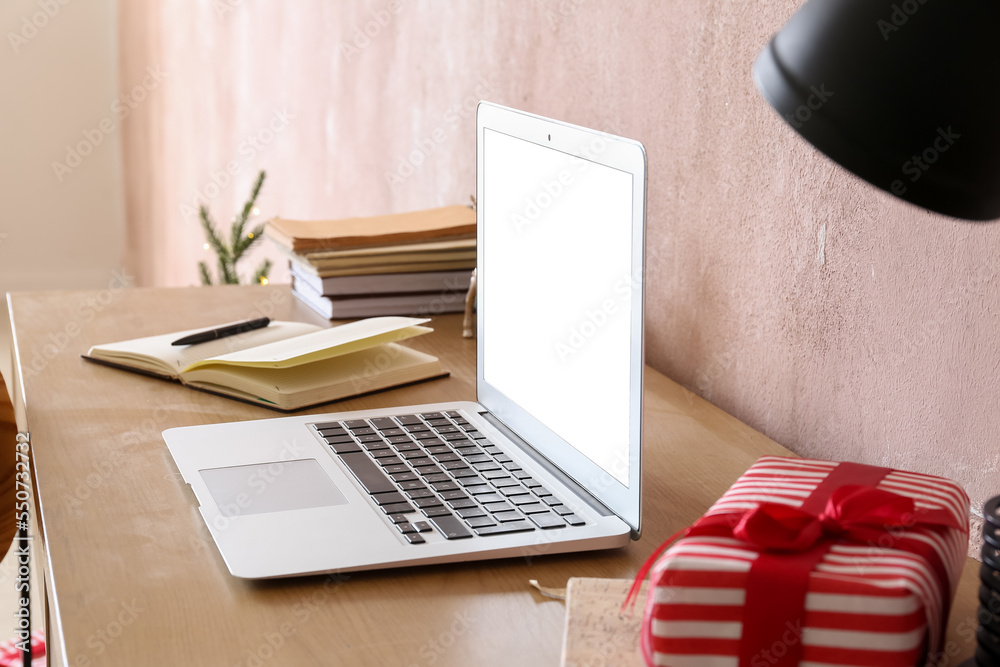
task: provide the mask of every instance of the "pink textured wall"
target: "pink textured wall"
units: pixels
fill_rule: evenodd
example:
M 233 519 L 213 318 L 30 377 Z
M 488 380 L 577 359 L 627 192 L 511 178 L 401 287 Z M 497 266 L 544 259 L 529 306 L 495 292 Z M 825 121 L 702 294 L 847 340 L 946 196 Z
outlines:
M 566 0 L 543 2 L 281 2 L 171 1 L 121 5 L 123 87 L 150 65 L 161 64 L 169 75 L 161 90 L 127 122 L 124 133 L 132 268 L 143 284 L 195 284 L 195 260 L 206 257 L 197 225 L 180 207 L 200 196 L 224 220 L 241 204 L 258 167 L 270 170 L 261 205 L 265 215 L 332 217 L 399 211 L 463 202 L 474 192 L 474 103 L 479 97 L 641 140 L 648 151 L 648 362 L 801 455 L 875 463 L 945 475 L 962 481 L 976 504 L 999 492 L 1000 374 L 1000 227 L 956 222 L 904 204 L 851 176 L 813 150 L 779 119 L 753 88 L 750 71 L 757 52 L 794 11 L 797 1 L 675 0 L 664 1 Z M 293 115 L 251 158 L 243 148 L 282 112 Z M 229 160 L 240 167 L 234 181 L 215 191 L 206 187 Z

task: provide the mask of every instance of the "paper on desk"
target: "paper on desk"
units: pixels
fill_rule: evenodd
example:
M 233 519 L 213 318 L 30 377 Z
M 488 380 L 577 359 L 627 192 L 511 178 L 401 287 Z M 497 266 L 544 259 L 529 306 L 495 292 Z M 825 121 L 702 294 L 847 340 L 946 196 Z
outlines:
M 644 663 L 639 644 L 640 633 L 643 617 L 643 603 L 647 595 L 648 582 L 644 583 L 638 597 L 639 601 L 631 615 L 621 613 L 621 607 L 633 582 L 628 579 L 571 578 L 568 582 L 566 604 L 566 621 L 561 664 L 565 667 L 586 667 L 597 664 L 607 667 L 643 667 Z

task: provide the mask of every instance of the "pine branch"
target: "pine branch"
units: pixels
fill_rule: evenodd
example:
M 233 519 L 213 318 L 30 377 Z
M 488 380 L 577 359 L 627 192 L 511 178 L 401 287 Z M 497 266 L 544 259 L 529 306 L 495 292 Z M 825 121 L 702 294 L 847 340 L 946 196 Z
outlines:
M 219 278 L 220 284 L 238 284 L 238 279 L 233 268 L 229 262 L 225 261 L 220 256 L 218 263 Z
M 222 238 L 217 231 L 206 206 L 202 204 L 199 209 L 200 221 L 209 245 L 217 255 L 218 263 L 218 277 L 220 284 L 240 284 L 237 263 L 262 237 L 265 227 L 264 223 L 254 227 L 250 234 L 245 234 L 246 225 L 253 210 L 267 172 L 262 170 L 255 181 L 251 195 L 238 217 L 234 218 L 230 231 L 228 245 Z M 199 262 L 199 273 L 203 285 L 212 285 L 212 278 L 206 262 Z M 265 260 L 254 275 L 255 282 L 260 282 L 261 278 L 265 278 L 271 267 L 271 260 Z
M 242 253 L 241 247 L 243 224 L 237 217 L 233 222 L 230 232 L 230 245 L 234 261 L 237 261 Z
M 266 227 L 266 221 L 256 226 L 252 231 L 253 236 L 252 243 L 255 243 L 263 238 Z
M 270 259 L 265 259 L 261 265 L 257 269 L 253 278 L 253 283 L 262 283 L 264 278 L 266 279 L 269 271 L 272 267 L 272 263 Z
M 266 172 L 262 170 L 258 175 L 257 179 L 254 184 L 250 197 L 245 204 L 233 228 L 233 232 L 232 245 L 234 253 L 237 259 L 254 244 L 255 240 L 261 235 L 254 230 L 253 237 L 249 237 L 245 232 L 246 224 L 253 210 L 261 188 L 265 178 Z
M 244 234 L 242 229 L 238 238 L 234 240 L 234 257 L 238 260 L 256 244 L 262 238 L 265 227 L 264 222 L 253 229 L 248 233 Z
M 240 256 L 241 256 L 247 252 L 263 238 L 266 223 L 261 223 L 255 227 L 247 234 L 241 237 Z
M 202 205 L 199 212 L 202 225 L 209 243 L 213 250 L 218 254 L 219 258 L 228 260 L 229 256 L 229 250 L 225 243 L 220 239 L 216 232 L 214 225 L 209 216 L 207 207 Z
M 207 286 L 212 284 L 211 276 L 208 269 L 207 264 L 203 261 L 199 261 L 198 266 L 202 285 Z
M 245 225 L 246 222 L 251 212 L 254 207 L 266 176 L 266 172 L 261 170 L 253 187 L 250 198 L 246 203 L 241 213 L 241 224 Z

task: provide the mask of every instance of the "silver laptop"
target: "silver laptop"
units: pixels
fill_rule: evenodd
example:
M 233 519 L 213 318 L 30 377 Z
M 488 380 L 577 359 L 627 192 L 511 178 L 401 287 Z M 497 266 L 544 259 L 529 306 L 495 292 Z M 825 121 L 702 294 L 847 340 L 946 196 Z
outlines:
M 643 252 L 646 171 L 644 148 L 637 142 L 483 102 L 477 110 L 478 337 L 477 400 L 177 428 L 162 433 L 174 461 L 200 504 L 200 511 L 232 575 L 245 578 L 265 578 L 610 548 L 624 545 L 640 533 L 643 354 Z

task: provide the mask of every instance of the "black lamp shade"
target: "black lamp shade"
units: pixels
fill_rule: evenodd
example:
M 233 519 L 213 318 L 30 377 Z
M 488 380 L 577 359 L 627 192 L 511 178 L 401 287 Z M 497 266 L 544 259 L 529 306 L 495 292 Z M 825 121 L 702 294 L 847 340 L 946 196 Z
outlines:
M 803 137 L 840 164 L 875 185 L 907 201 L 946 215 L 973 220 L 1000 219 L 1000 0 L 809 0 L 772 39 L 753 66 L 756 84 L 766 99 Z

